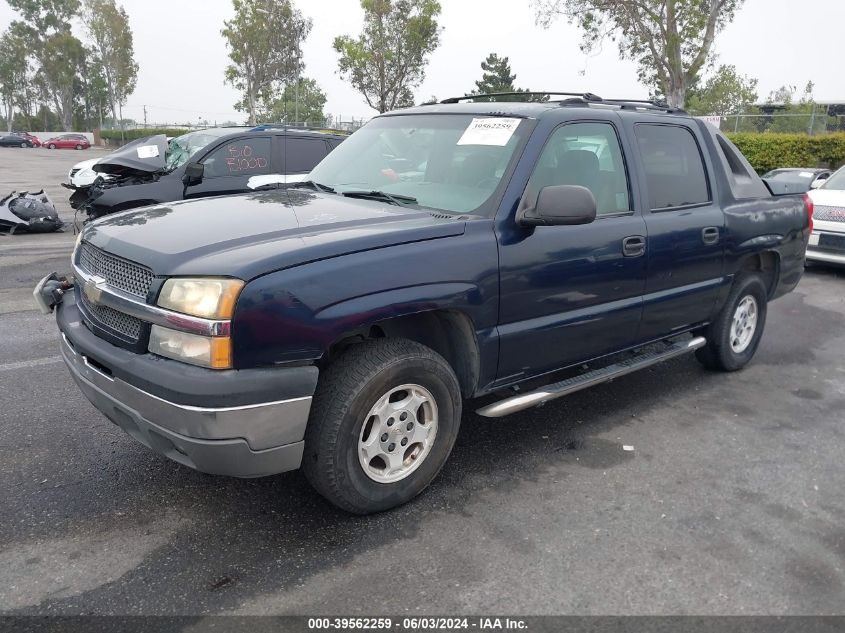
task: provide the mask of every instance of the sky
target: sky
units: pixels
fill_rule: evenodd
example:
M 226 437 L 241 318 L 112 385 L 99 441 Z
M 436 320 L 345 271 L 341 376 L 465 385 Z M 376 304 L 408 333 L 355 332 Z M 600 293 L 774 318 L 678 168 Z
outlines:
M 434 95 L 441 99 L 470 92 L 481 75 L 480 63 L 491 51 L 509 57 L 517 86 L 537 90 L 582 91 L 615 98 L 647 98 L 648 89 L 637 81 L 634 64 L 620 60 L 615 46 L 608 41 L 601 51 L 587 56 L 579 50 L 580 32 L 561 18 L 548 29 L 537 26 L 531 0 L 443 0 L 441 45 L 431 57 L 424 83 L 414 91 L 419 103 Z M 220 31 L 233 12 L 230 0 L 119 0 L 127 10 L 134 35 L 136 60 L 140 67 L 137 87 L 124 109 L 124 116 L 143 122 L 145 104 L 149 123 L 164 123 L 244 121 L 245 115 L 233 109 L 240 95 L 222 79 L 228 61 L 226 45 Z M 714 49 L 718 63 L 735 64 L 740 72 L 759 79 L 758 93 L 761 99 L 782 85 L 804 86 L 808 80 L 814 81 L 816 100 L 845 100 L 845 76 L 840 65 L 845 2 L 833 0 L 746 0 L 733 22 L 718 35 Z M 314 77 L 329 97 L 324 111 L 344 120 L 374 116 L 361 95 L 337 75 L 337 56 L 331 45 L 335 35 L 359 33 L 364 16 L 358 0 L 294 0 L 299 9 L 313 20 L 313 28 L 304 46 L 305 76 Z M 0 0 L 0 31 L 16 16 L 4 0 Z

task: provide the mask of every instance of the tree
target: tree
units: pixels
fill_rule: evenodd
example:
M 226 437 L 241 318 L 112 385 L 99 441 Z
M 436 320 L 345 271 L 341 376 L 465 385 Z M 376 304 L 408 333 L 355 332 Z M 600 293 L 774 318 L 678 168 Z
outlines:
M 424 80 L 428 57 L 439 45 L 440 28 L 437 21 L 442 8 L 437 0 L 360 0 L 365 13 L 363 30 L 356 40 L 349 36 L 336 36 L 333 46 L 339 57 L 339 74 L 350 81 L 363 96 L 368 105 L 381 113 L 413 104 L 413 90 Z
M 298 78 L 303 68 L 301 46 L 311 29 L 313 23 L 292 6 L 290 0 L 232 0 L 236 15 L 232 20 L 224 22 L 225 27 L 222 31 L 230 50 L 229 55 L 232 62 L 226 69 L 226 81 L 243 93 L 243 98 L 235 107 L 249 114 L 249 124 L 255 125 L 260 101 L 270 102 L 279 86 Z
M 75 37 L 68 33 L 57 33 L 48 37 L 44 44 L 41 73 L 44 84 L 52 97 L 55 110 L 62 122 L 63 130 L 71 131 L 73 124 L 73 117 L 74 105 L 79 93 L 79 89 L 77 73 L 84 65 L 86 52 L 81 42 Z
M 684 108 L 688 86 L 695 85 L 710 55 L 716 34 L 729 22 L 745 0 L 534 0 L 538 21 L 547 26 L 559 15 L 563 15 L 572 23 L 576 23 L 583 31 L 582 50 L 588 52 L 598 48 L 607 36 L 617 43 L 620 57 L 637 62 L 639 79 L 665 96 L 670 106 Z
M 12 131 L 15 107 L 20 100 L 21 95 L 26 89 L 27 74 L 29 69 L 28 54 L 28 47 L 26 41 L 16 33 L 14 29 L 9 29 L 0 38 L 0 103 L 8 131 Z
M 475 94 L 505 92 L 530 92 L 526 89 L 522 90 L 514 86 L 516 75 L 511 73 L 508 57 L 499 57 L 496 53 L 492 53 L 480 64 L 483 72 L 482 79 L 475 82 L 476 88 Z M 494 101 L 504 100 L 509 101 L 528 101 L 532 100 L 533 95 L 527 95 L 523 97 L 516 96 L 487 99 Z
M 114 120 L 122 118 L 122 107 L 135 88 L 137 80 L 138 65 L 134 60 L 133 37 L 126 12 L 123 7 L 116 6 L 115 0 L 85 0 L 85 9 L 83 17 L 87 30 L 92 42 L 93 65 L 99 65 L 101 77 L 105 79 L 109 105 Z
M 78 14 L 80 7 L 80 0 L 7 0 L 7 4 L 14 10 L 21 14 L 27 26 L 36 33 L 44 33 L 45 31 L 70 32 L 70 21 Z
M 705 115 L 724 116 L 740 114 L 746 112 L 758 99 L 756 88 L 759 80 L 738 74 L 735 65 L 721 65 L 713 75 L 709 77 L 701 87 L 695 86 L 689 87 L 687 98 L 687 110 L 694 115 Z
M 268 103 L 264 104 L 258 116 L 258 122 L 318 122 L 321 126 L 326 118 L 323 111 L 327 98 L 325 94 L 314 79 L 308 78 L 302 78 L 296 82 L 286 85 L 282 93 Z
M 71 35 L 71 21 L 78 13 L 81 0 L 7 0 L 8 5 L 19 13 L 23 19 L 12 22 L 11 29 L 26 40 L 30 57 L 34 62 L 35 74 L 26 78 L 27 90 L 19 95 L 19 105 L 24 104 L 28 112 L 32 112 L 36 101 L 43 103 L 53 103 L 64 130 L 72 128 L 74 104 L 81 84 L 79 77 L 86 52 L 80 41 Z M 53 114 L 46 116 L 47 109 L 43 107 L 39 110 L 39 120 L 43 120 L 45 125 L 52 124 Z

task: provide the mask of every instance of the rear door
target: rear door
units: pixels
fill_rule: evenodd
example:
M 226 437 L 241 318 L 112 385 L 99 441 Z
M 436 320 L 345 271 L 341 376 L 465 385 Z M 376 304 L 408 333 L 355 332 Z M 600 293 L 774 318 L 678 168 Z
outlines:
M 251 136 L 231 139 L 219 144 L 209 151 L 198 161 L 204 165 L 203 179 L 201 183 L 187 188 L 185 198 L 192 198 L 239 193 L 250 191 L 248 184 L 250 177 L 271 174 L 272 140 L 270 135 L 264 136 Z
M 637 122 L 630 128 L 640 156 L 640 174 L 648 238 L 648 270 L 642 322 L 638 339 L 645 341 L 665 336 L 675 331 L 687 329 L 710 318 L 722 283 L 725 235 L 724 214 L 716 200 L 712 175 L 713 168 L 703 150 L 705 146 L 695 127 L 681 119 L 669 121 L 655 119 Z

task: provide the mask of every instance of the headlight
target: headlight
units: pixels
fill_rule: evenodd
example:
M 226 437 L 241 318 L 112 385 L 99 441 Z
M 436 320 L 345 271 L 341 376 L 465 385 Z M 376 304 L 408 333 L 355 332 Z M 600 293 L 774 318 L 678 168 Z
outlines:
M 162 288 L 157 302 L 160 307 L 167 308 L 182 313 L 204 318 L 215 319 L 230 319 L 233 313 L 236 300 L 245 282 L 236 279 L 208 278 L 173 278 L 166 281 Z
M 226 369 L 231 368 L 231 339 L 227 337 L 207 337 L 174 330 L 156 325 L 152 325 L 148 348 L 151 353 L 188 363 L 215 369 Z

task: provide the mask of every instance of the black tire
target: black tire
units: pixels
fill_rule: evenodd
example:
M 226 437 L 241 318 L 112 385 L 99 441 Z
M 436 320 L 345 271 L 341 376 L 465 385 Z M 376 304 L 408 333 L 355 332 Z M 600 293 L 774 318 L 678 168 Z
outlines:
M 313 402 L 305 437 L 305 447 L 302 466 L 305 476 L 317 491 L 336 506 L 354 514 L 367 514 L 383 511 L 406 503 L 425 489 L 440 471 L 452 449 L 459 430 L 462 404 L 460 387 L 453 370 L 441 356 L 425 346 L 408 340 L 387 338 L 367 341 L 347 350 L 322 373 Z M 382 483 L 374 480 L 365 472 L 358 455 L 358 443 L 367 414 L 380 398 L 391 390 L 406 384 L 420 385 L 430 392 L 437 406 L 438 416 L 436 435 L 427 454 L 416 468 L 404 478 L 392 483 Z
M 743 368 L 751 361 L 757 349 L 764 330 L 767 312 L 767 290 L 762 278 L 753 274 L 746 274 L 738 277 L 735 281 L 725 306 L 713 322 L 701 333 L 707 340 L 707 344 L 696 351 L 696 358 L 708 369 L 722 371 L 735 371 Z M 757 314 L 756 325 L 750 341 L 745 349 L 739 352 L 735 351 L 731 344 L 732 326 L 737 308 L 747 297 L 752 297 L 756 303 Z
M 22 142 L 20 146 L 20 147 L 25 148 L 29 147 L 27 146 L 29 145 L 25 142 Z

